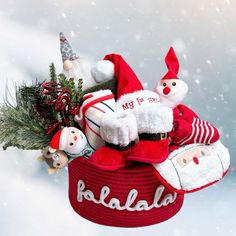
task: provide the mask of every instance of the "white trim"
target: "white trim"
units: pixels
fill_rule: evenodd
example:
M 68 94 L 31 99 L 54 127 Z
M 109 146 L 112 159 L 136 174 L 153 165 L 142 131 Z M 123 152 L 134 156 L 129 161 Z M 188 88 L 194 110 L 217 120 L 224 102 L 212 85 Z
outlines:
M 182 145 L 189 141 L 189 139 L 190 141 L 193 136 L 195 132 L 195 124 L 196 120 L 195 116 L 192 124 L 192 132 L 190 136 L 188 137 L 190 138 L 188 138 L 184 141 L 180 144 Z
M 208 124 L 211 129 L 212 132 L 210 137 L 208 141 L 208 143 L 209 145 L 214 135 L 214 129 L 211 124 Z
M 201 131 L 200 129 L 201 132 L 200 137 L 198 141 L 200 143 L 201 143 L 205 132 L 204 129 L 204 122 L 202 119 L 200 122 Z
M 59 143 L 59 150 L 65 150 L 65 144 L 67 140 L 67 136 L 66 136 L 68 128 L 69 127 L 64 127 L 62 130 Z
M 206 132 L 205 137 L 203 143 L 206 143 L 208 136 L 210 132 L 209 133 L 209 128 L 207 123 L 205 120 L 204 123 L 206 128 Z
M 197 121 L 195 125 L 196 131 L 194 139 L 194 143 L 197 143 L 197 138 L 199 133 L 199 129 L 200 119 L 197 119 Z

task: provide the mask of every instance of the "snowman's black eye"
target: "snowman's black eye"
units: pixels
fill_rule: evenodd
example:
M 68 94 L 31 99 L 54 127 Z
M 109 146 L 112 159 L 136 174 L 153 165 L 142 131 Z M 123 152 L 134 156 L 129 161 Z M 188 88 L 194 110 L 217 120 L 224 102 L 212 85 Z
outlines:
M 71 143 L 68 144 L 71 146 L 73 146 L 75 144 L 71 142 Z
M 74 132 L 76 131 L 71 131 L 72 134 L 76 133 Z
M 163 83 L 164 88 L 167 84 L 165 83 Z
M 172 86 L 176 86 L 176 82 L 174 82 L 173 81 Z

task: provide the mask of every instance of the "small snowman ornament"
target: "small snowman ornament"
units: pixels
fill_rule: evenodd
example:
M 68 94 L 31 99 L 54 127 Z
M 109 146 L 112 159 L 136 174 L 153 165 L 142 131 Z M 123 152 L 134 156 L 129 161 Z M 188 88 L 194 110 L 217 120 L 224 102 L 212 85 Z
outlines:
M 178 59 L 174 51 L 173 47 L 171 47 L 168 52 L 165 58 L 166 66 L 167 64 L 168 71 L 165 75 L 158 83 L 154 90 L 159 96 L 160 97 L 160 101 L 162 104 L 167 106 L 171 108 L 174 108 L 181 103 L 188 91 L 188 87 L 186 83 L 178 78 L 177 73 L 178 75 L 179 69 L 179 64 Z
M 60 129 L 51 139 L 49 151 L 52 153 L 56 152 L 58 150 L 64 151 L 69 157 L 74 158 L 81 156 L 88 158 L 89 158 L 93 151 L 91 147 L 89 145 L 86 137 L 83 133 L 83 132 L 78 129 L 74 127 L 65 127 L 61 129 Z

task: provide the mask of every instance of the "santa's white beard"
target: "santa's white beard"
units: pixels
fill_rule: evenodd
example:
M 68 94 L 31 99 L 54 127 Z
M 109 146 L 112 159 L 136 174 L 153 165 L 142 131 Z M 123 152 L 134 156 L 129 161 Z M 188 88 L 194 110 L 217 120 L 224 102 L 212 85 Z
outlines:
M 72 62 L 72 68 L 68 70 L 63 69 L 63 73 L 69 80 L 69 78 L 73 78 L 75 79 L 75 83 L 77 84 L 79 79 L 83 78 L 83 90 L 84 90 L 95 85 L 96 83 L 96 82 L 92 76 L 91 71 L 91 65 L 88 61 L 84 59 L 79 58 L 70 62 Z

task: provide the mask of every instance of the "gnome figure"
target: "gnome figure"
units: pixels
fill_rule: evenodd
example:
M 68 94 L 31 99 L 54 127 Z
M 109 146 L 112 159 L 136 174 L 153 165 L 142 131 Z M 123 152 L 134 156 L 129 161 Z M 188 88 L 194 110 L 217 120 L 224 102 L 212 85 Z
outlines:
M 86 60 L 76 55 L 73 51 L 71 46 L 65 37 L 63 33 L 60 33 L 60 44 L 61 54 L 63 62 L 63 74 L 68 78 L 74 78 L 77 83 L 79 79 L 83 79 L 83 87 L 82 89 L 84 90 L 95 85 L 97 83 L 96 82 L 91 73 L 91 64 Z
M 85 135 L 79 129 L 72 127 L 64 127 L 55 134 L 51 140 L 50 145 L 49 151 L 53 154 L 56 150 L 60 150 L 66 152 L 68 156 L 72 157 L 73 158 L 81 156 L 83 156 L 89 158 L 93 151 L 90 146 L 89 146 Z
M 206 121 L 200 120 L 197 114 L 190 109 L 186 106 L 181 103 L 187 93 L 188 89 L 187 84 L 183 81 L 179 79 L 177 75 L 179 71 L 179 62 L 172 46 L 166 55 L 165 60 L 168 70 L 164 77 L 160 80 L 154 90 L 159 96 L 161 104 L 163 104 L 173 109 L 174 119 L 173 128 L 169 135 L 171 138 L 173 143 L 177 145 L 183 145 L 195 143 L 199 143 L 210 144 L 216 142 L 219 138 L 219 133 L 217 129 L 212 125 Z

